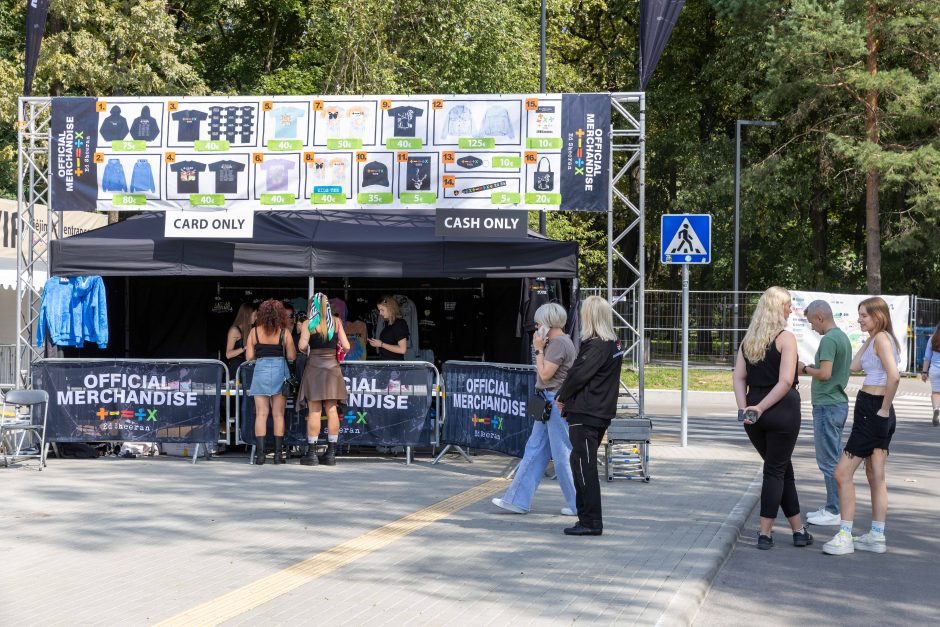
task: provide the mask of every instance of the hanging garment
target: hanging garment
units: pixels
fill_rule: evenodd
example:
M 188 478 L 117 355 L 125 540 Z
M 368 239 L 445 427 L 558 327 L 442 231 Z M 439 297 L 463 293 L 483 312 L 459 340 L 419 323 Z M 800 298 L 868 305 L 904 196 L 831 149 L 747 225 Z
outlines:
M 110 109 L 110 114 L 102 123 L 100 130 L 100 137 L 106 141 L 113 141 L 122 140 L 128 135 L 128 125 L 126 120 L 121 114 L 121 110 L 119 106 L 115 105 Z
M 152 141 L 159 135 L 160 131 L 156 119 L 151 116 L 150 110 L 149 106 L 143 106 L 140 114 L 133 122 L 130 128 L 131 137 L 135 140 L 139 140 Z
M 108 326 L 107 307 L 104 283 L 100 276 L 80 276 L 76 277 L 50 277 L 44 285 L 37 327 L 36 344 L 41 348 L 47 336 L 54 345 L 82 347 L 86 341 L 98 344 L 99 348 L 106 348 L 108 341 Z
M 105 192 L 127 192 L 128 188 L 123 167 L 119 159 L 109 159 L 104 171 L 101 186 L 101 190 Z
M 150 163 L 144 159 L 140 159 L 134 164 L 129 191 L 132 193 L 139 192 L 156 192 L 155 183 Z

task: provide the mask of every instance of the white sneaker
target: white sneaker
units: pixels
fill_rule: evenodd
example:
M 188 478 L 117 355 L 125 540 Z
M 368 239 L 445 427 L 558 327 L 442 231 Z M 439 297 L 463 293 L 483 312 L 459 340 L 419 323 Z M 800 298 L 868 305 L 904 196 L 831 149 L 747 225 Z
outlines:
M 561 514 L 564 516 L 577 516 L 577 512 L 567 507 L 565 507 L 561 509 Z
M 852 535 L 840 529 L 840 531 L 828 542 L 824 544 L 823 549 L 824 553 L 832 555 L 841 555 L 854 553 L 854 543 Z
M 885 553 L 887 549 L 886 544 L 886 539 L 884 534 L 877 534 L 872 531 L 861 536 L 853 538 L 854 545 L 858 550 L 876 553 Z
M 491 502 L 498 507 L 507 511 L 518 514 L 524 514 L 528 512 L 520 507 L 511 503 L 507 502 L 500 498 L 493 498 Z
M 835 514 L 830 512 L 824 508 L 821 509 L 808 515 L 806 519 L 807 524 L 819 526 L 830 526 L 839 525 L 841 522 L 841 518 L 839 514 Z

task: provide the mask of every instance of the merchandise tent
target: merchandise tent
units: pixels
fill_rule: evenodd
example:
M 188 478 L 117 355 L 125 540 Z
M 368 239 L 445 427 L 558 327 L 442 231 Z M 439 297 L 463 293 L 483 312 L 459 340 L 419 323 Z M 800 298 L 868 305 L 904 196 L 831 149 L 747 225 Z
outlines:
M 559 298 L 566 306 L 571 304 L 571 286 L 577 274 L 577 243 L 552 240 L 531 231 L 523 238 L 454 238 L 435 235 L 434 212 L 389 213 L 328 211 L 256 212 L 253 239 L 165 239 L 163 212 L 146 213 L 76 236 L 54 241 L 51 248 L 51 272 L 55 275 L 102 275 L 108 288 L 112 343 L 105 352 L 95 348 L 66 350 L 68 356 L 94 357 L 101 356 L 149 358 L 218 358 L 234 313 L 209 314 L 220 294 L 237 310 L 238 302 L 273 296 L 279 298 L 307 297 L 310 283 L 330 296 L 347 297 L 370 309 L 381 293 L 405 294 L 419 303 L 420 309 L 456 307 L 458 318 L 440 315 L 435 352 L 438 360 L 483 357 L 488 361 L 521 362 L 528 341 L 519 330 L 521 294 L 525 278 L 550 277 L 564 286 Z M 451 325 L 473 330 L 456 338 Z M 472 305 L 475 318 L 459 317 Z

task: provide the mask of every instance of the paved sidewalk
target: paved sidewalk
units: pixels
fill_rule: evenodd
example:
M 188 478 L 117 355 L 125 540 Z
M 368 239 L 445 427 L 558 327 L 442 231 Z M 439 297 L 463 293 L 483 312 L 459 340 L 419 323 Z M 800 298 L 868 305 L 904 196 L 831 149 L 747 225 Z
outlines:
M 360 544 L 361 555 L 339 567 L 309 573 L 293 590 L 232 617 L 228 624 L 576 624 L 680 624 L 689 622 L 757 497 L 751 483 L 759 468 L 757 455 L 734 437 L 738 424 L 725 418 L 729 439 L 699 440 L 685 450 L 677 446 L 676 420 L 656 421 L 650 482 L 602 482 L 606 528 L 603 537 L 569 538 L 560 532 L 573 521 L 557 513 L 563 504 L 556 481 L 544 481 L 527 516 L 504 514 L 482 497 L 451 514 L 425 522 L 392 541 L 372 540 L 377 532 L 402 526 L 395 521 L 496 478 L 506 467 L 507 457 L 480 454 L 470 465 L 455 456 L 432 468 L 425 458 L 409 468 L 401 460 L 341 459 L 337 467 L 247 466 L 244 458 L 224 457 L 193 466 L 181 459 L 52 460 L 42 474 L 29 467 L 0 470 L 0 553 L 9 567 L 0 570 L 0 624 L 155 624 L 267 577 L 283 577 L 286 568 L 345 543 Z M 706 430 L 714 419 L 702 418 L 695 424 Z

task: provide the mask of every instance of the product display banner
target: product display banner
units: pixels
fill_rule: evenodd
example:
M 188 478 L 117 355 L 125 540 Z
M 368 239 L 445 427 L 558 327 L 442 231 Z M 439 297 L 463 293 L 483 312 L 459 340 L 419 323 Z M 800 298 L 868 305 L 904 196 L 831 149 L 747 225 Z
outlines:
M 56 211 L 234 209 L 413 209 L 446 208 L 607 211 L 610 170 L 610 94 L 491 94 L 485 95 L 287 96 L 216 97 L 58 97 L 52 99 L 52 163 L 51 206 Z
M 33 387 L 49 393 L 49 401 L 46 440 L 53 442 L 135 441 L 177 443 L 208 443 L 218 440 L 220 421 L 220 397 L 224 367 L 221 363 L 153 362 L 58 360 L 40 360 L 32 365 Z
M 348 401 L 340 404 L 339 413 L 340 420 L 339 443 L 366 446 L 431 446 L 434 425 L 431 413 L 434 378 L 433 370 L 425 364 L 404 362 L 392 365 L 374 364 L 367 362 L 345 362 L 341 366 L 348 393 Z M 306 425 L 307 407 L 290 401 L 285 415 L 287 440 L 294 445 L 306 443 Z M 247 442 L 253 442 L 255 413 L 254 399 L 246 394 L 243 398 L 242 439 Z M 245 391 L 250 390 L 253 362 L 240 367 L 239 379 Z M 327 422 L 323 419 L 321 441 L 326 442 Z M 298 376 L 302 378 L 302 366 L 298 363 Z M 267 434 L 273 433 L 269 425 Z
M 869 336 L 862 332 L 858 323 L 858 305 L 870 295 L 858 295 L 834 294 L 791 290 L 792 313 L 788 320 L 787 329 L 794 333 L 797 341 L 799 360 L 811 365 L 815 364 L 815 354 L 819 346 L 821 336 L 814 332 L 805 316 L 805 308 L 814 300 L 822 300 L 830 304 L 837 327 L 846 333 L 852 344 L 854 354 Z M 894 334 L 900 343 L 900 362 L 902 370 L 907 367 L 909 344 L 907 340 L 910 317 L 910 300 L 908 296 L 882 296 L 889 306 Z
M 444 381 L 446 410 L 443 428 L 442 443 L 480 449 L 492 450 L 521 458 L 532 427 L 532 421 L 526 417 L 526 403 L 535 390 L 535 370 L 484 363 L 477 364 L 456 362 L 445 362 L 442 374 Z

